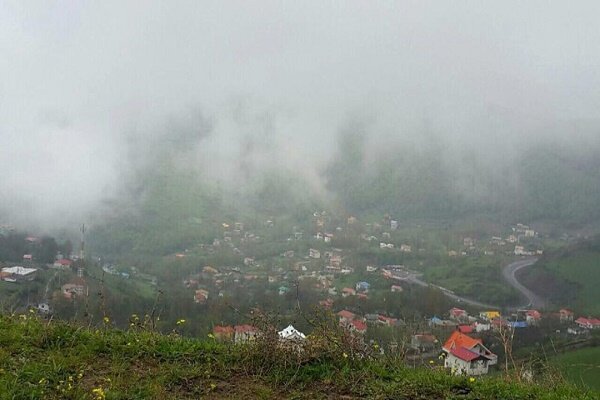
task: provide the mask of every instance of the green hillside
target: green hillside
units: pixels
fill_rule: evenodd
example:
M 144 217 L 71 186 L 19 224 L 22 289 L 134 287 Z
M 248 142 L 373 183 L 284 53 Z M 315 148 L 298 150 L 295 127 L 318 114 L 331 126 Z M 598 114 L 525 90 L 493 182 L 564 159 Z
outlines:
M 410 369 L 394 358 L 371 358 L 364 352 L 357 353 L 352 342 L 334 334 L 316 334 L 305 351 L 300 353 L 274 345 L 272 339 L 257 340 L 253 345 L 238 346 L 220 344 L 209 338 L 205 340 L 184 339 L 175 334 L 164 336 L 147 331 L 134 320 L 129 331 L 71 325 L 67 323 L 41 321 L 32 315 L 0 316 L 0 399 L 157 399 L 237 398 L 354 399 L 360 398 L 435 399 L 452 398 L 475 399 L 592 399 L 599 397 L 553 379 L 538 384 L 523 384 L 500 378 L 480 378 L 452 377 L 435 364 L 427 369 Z
M 565 249 L 556 251 L 547 255 L 528 271 L 523 272 L 524 283 L 532 288 L 558 306 L 570 307 L 582 314 L 595 315 L 600 315 L 600 293 L 597 289 L 600 284 L 600 239 L 596 238 L 594 240 L 578 244 Z
M 565 353 L 550 360 L 552 364 L 559 368 L 560 370 L 569 381 L 577 385 L 600 391 L 600 381 L 598 378 L 600 375 L 600 347 L 595 347 L 591 348 L 586 348 Z

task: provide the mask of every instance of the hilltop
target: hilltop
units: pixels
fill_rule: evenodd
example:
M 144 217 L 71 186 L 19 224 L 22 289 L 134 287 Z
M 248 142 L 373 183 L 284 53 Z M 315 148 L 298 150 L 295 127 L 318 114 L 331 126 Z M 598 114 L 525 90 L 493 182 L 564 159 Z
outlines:
M 537 384 L 526 384 L 500 377 L 472 378 L 450 376 L 434 365 L 427 369 L 411 369 L 390 358 L 383 359 L 358 356 L 353 352 L 335 345 L 336 339 L 328 342 L 324 336 L 312 338 L 315 345 L 301 354 L 259 341 L 251 345 L 222 345 L 210 337 L 205 340 L 182 338 L 176 334 L 162 335 L 134 327 L 127 331 L 76 325 L 64 322 L 44 321 L 32 315 L 0 316 L 0 398 L 95 399 L 155 398 L 172 399 L 199 398 L 294 398 L 299 399 L 332 398 L 473 399 L 595 399 L 597 395 L 584 392 L 557 379 L 546 380 Z

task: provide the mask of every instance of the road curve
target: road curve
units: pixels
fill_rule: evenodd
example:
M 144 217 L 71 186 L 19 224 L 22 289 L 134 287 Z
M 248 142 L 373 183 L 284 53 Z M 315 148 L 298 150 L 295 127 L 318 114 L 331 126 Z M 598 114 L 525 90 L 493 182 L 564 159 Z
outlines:
M 519 308 L 543 309 L 548 304 L 545 300 L 520 283 L 516 278 L 515 274 L 520 270 L 534 264 L 539 260 L 536 258 L 528 258 L 516 261 L 503 268 L 503 275 L 507 282 L 521 293 L 525 297 L 526 297 L 529 303 Z

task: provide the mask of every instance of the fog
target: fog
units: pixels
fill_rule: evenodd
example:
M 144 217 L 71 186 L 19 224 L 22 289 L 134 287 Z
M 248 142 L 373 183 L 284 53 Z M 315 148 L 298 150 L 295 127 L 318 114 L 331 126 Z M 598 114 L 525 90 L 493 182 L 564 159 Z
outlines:
M 520 2 L 273 2 L 173 1 L 31 2 L 13 1 L 0 5 L 0 222 L 47 228 L 77 225 L 104 200 L 118 195 L 137 169 L 151 165 L 165 148 L 178 154 L 179 161 L 200 171 L 203 177 L 238 186 L 267 168 L 284 169 L 303 175 L 315 193 L 327 194 L 322 171 L 337 153 L 337 145 L 344 132 L 359 126 L 365 137 L 366 154 L 376 160 L 380 151 L 403 146 L 442 146 L 446 149 L 444 162 L 459 169 L 466 153 L 489 165 L 506 163 L 527 144 L 551 139 L 581 147 L 597 139 L 597 111 L 600 107 L 600 4 L 594 1 L 561 3 L 540 1 Z

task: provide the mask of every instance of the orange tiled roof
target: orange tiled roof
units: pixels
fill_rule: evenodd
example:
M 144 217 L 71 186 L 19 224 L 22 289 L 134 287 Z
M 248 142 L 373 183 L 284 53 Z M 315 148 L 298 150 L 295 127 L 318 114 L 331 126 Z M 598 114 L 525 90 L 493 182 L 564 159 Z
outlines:
M 468 349 L 472 348 L 478 344 L 482 344 L 481 339 L 475 339 L 468 336 L 458 331 L 454 331 L 445 343 L 443 347 L 450 350 L 451 349 L 460 347 L 464 347 Z

